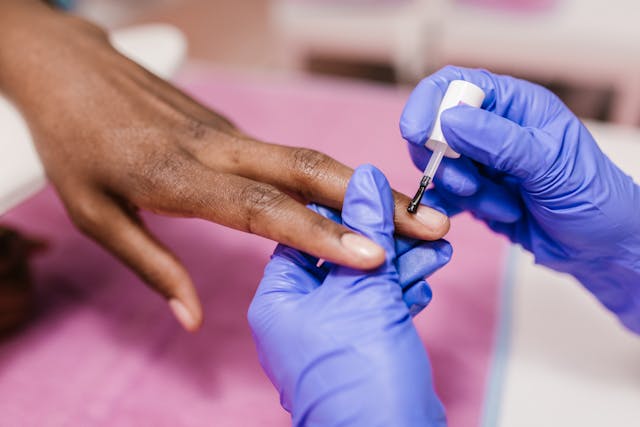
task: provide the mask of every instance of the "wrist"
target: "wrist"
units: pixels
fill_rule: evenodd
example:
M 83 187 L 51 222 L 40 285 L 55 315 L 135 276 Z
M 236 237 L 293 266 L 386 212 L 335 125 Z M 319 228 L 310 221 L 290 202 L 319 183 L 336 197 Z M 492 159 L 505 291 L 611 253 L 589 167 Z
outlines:
M 53 11 L 43 0 L 0 0 L 0 33 L 4 35 L 11 32 L 14 28 L 29 27 L 29 21 L 36 15 Z M 3 38 L 0 38 L 0 43 L 4 43 Z
M 12 76 L 21 73 L 27 58 L 37 60 L 38 53 L 34 48 L 33 41 L 48 36 L 49 23 L 64 16 L 47 5 L 41 0 L 0 0 L 0 91 L 8 92 Z

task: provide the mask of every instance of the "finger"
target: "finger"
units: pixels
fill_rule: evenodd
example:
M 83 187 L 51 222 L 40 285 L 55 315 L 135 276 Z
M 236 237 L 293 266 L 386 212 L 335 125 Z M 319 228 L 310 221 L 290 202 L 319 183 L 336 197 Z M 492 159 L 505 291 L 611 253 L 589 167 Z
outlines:
M 310 275 L 315 279 L 316 284 L 314 284 L 312 288 L 304 288 L 308 293 L 317 287 L 323 281 L 333 266 L 334 265 L 328 262 L 320 263 L 320 259 L 285 245 L 279 244 L 276 248 L 274 252 L 273 258 L 280 257 L 287 259 L 306 271 Z
M 444 249 L 446 252 L 448 244 L 442 244 L 443 241 L 437 241 L 433 243 L 414 239 L 410 237 L 400 236 L 395 235 L 395 245 L 396 255 L 400 260 L 408 252 L 416 248 L 420 249 L 421 246 L 428 247 L 429 251 L 435 252 Z M 326 218 L 331 219 L 334 223 L 342 224 L 342 217 L 338 211 L 318 205 L 312 204 L 307 207 L 313 211 L 318 213 Z M 306 263 L 298 263 L 301 265 L 307 265 L 310 270 L 312 266 L 315 273 L 317 272 L 318 262 L 318 258 L 308 257 Z M 318 277 L 321 282 L 333 265 L 328 262 L 324 262 L 321 269 L 322 271 Z M 416 252 L 415 254 L 407 254 L 411 258 L 421 258 L 419 260 L 427 262 L 433 258 L 428 257 L 424 257 Z M 434 270 L 425 270 L 423 275 L 430 275 Z
M 136 216 L 106 196 L 93 196 L 84 200 L 80 206 L 70 209 L 71 216 L 77 226 L 86 234 L 93 238 L 132 269 L 152 288 L 167 299 L 171 309 L 177 319 L 187 331 L 195 331 L 201 325 L 203 316 L 200 302 L 193 284 L 185 268 L 171 252 L 148 232 Z
M 444 186 L 452 193 L 462 196 L 468 196 L 473 194 L 478 190 L 479 184 L 478 182 L 479 176 L 477 169 L 470 160 L 465 158 L 455 159 L 444 158 L 441 163 L 433 180 L 438 184 Z M 409 149 L 412 160 L 419 170 L 424 170 L 432 154 L 432 152 L 424 146 L 419 146 L 409 145 Z
M 325 207 L 325 206 L 320 205 L 313 203 L 307 206 L 309 209 L 338 224 L 342 224 L 342 218 L 340 212 L 334 209 Z
M 409 238 L 402 236 L 396 236 L 395 243 L 395 250 L 398 257 L 403 255 L 415 247 L 423 243 L 423 242 L 415 239 Z
M 398 266 L 403 270 L 399 273 L 401 278 L 400 282 L 403 287 L 419 277 L 426 277 L 449 261 L 452 251 L 451 246 L 445 241 L 427 242 L 395 235 L 395 248 Z M 321 268 L 318 268 L 317 258 L 309 257 L 305 265 L 308 270 L 314 272 L 317 276 L 318 280 L 323 281 L 333 265 L 327 262 L 323 263 Z M 314 204 L 309 206 L 310 209 L 337 223 L 342 224 L 342 218 L 340 212 Z M 402 271 L 407 272 L 404 276 Z
M 385 251 L 385 262 L 376 270 L 376 274 L 388 274 L 397 275 L 395 263 L 396 257 L 395 249 L 393 215 L 393 196 L 388 182 L 382 172 L 370 165 L 365 165 L 358 168 L 353 175 L 346 193 L 342 215 L 343 223 L 349 228 L 362 234 L 378 244 Z
M 408 142 L 416 146 L 423 146 L 427 141 L 433 128 L 439 108 L 448 86 L 448 82 L 444 82 L 433 75 L 422 80 L 411 93 L 404 107 L 400 120 L 400 131 L 403 138 Z
M 256 295 L 268 300 L 274 303 L 285 299 L 296 298 L 310 293 L 321 284 L 327 274 L 322 268 L 316 267 L 317 259 L 309 255 L 285 245 L 278 245 L 273 255 L 271 260 L 265 270 L 264 276 Z
M 423 279 L 429 276 L 447 264 L 451 259 L 453 252 L 451 245 L 444 240 L 433 242 L 425 242 L 408 251 L 404 254 L 399 256 L 397 260 L 397 267 L 399 274 L 399 281 L 404 289 L 411 284 Z
M 360 269 L 375 268 L 384 261 L 384 250 L 367 238 L 313 212 L 273 186 L 234 175 L 217 173 L 195 163 L 176 184 L 172 179 L 168 183 L 160 182 L 168 188 L 159 191 L 170 196 L 152 202 L 155 209 L 160 212 L 175 215 L 200 217 L 236 229 L 265 237 L 300 250 L 309 254 L 338 264 Z
M 421 204 L 415 214 L 408 213 L 407 208 L 410 203 L 410 198 L 394 191 L 393 193 L 394 203 L 394 224 L 397 233 L 404 236 L 412 237 L 419 240 L 434 241 L 442 238 L 447 234 L 451 226 L 449 218 L 441 211 L 425 204 Z
M 279 244 L 271 260 L 267 265 L 262 279 L 248 310 L 247 317 L 255 338 L 262 336 L 266 330 L 270 329 L 274 325 L 270 320 L 290 307 L 289 303 L 293 302 L 313 291 L 321 283 L 310 270 L 309 255 Z
M 506 191 L 490 181 L 486 180 L 478 192 L 471 196 L 467 197 L 461 197 L 451 193 L 444 189 L 436 187 L 435 190 L 449 205 L 455 206 L 460 209 L 473 213 L 477 218 L 485 220 L 491 220 L 508 223 L 513 223 L 519 220 L 523 214 L 523 208 L 519 200 Z
M 432 289 L 425 280 L 421 280 L 411 285 L 411 286 L 403 292 L 403 299 L 409 310 L 410 315 L 414 317 L 422 311 L 431 301 L 433 297 Z
M 442 115 L 442 127 L 444 135 L 452 148 L 464 155 L 482 164 L 512 175 L 524 181 L 534 179 L 542 174 L 550 167 L 557 155 L 558 145 L 554 144 L 544 144 L 545 138 L 538 140 L 533 136 L 540 132 L 529 128 L 524 128 L 509 120 L 492 113 L 471 107 L 465 106 L 459 106 L 446 111 Z
M 464 210 L 463 208 L 452 202 L 441 194 L 435 187 L 426 191 L 421 202 L 422 203 L 435 209 L 445 214 L 449 217 L 453 217 L 463 212 Z
M 411 94 L 401 117 L 401 132 L 407 141 L 416 145 L 423 145 L 431 132 L 440 104 L 449 85 L 454 80 L 464 80 L 472 83 L 482 88 L 486 96 L 481 108 L 495 113 L 523 126 L 540 127 L 547 117 L 553 117 L 563 105 L 551 92 L 535 84 L 508 76 L 494 74 L 484 70 L 447 66 L 420 82 Z
M 272 185 L 304 204 L 312 202 L 340 210 L 342 207 L 347 186 L 353 173 L 352 169 L 324 154 L 317 151 L 304 148 L 295 148 L 243 139 L 231 141 L 227 140 L 220 143 L 213 141 L 195 154 L 198 159 L 209 168 L 244 177 L 254 181 Z M 448 232 L 450 224 L 447 217 L 427 207 L 421 207 L 416 215 L 409 214 L 406 210 L 411 198 L 399 193 L 394 193 L 395 203 L 395 222 L 398 233 L 422 240 L 436 240 L 442 237 Z M 224 159 L 233 159 L 232 163 Z

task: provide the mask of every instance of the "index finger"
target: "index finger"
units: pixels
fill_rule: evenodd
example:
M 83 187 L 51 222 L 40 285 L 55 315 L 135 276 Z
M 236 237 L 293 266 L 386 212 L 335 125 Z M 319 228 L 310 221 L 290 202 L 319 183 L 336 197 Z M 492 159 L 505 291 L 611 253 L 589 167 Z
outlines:
M 353 169 L 320 152 L 311 149 L 285 146 L 245 139 L 235 141 L 226 148 L 223 140 L 194 154 L 197 159 L 206 166 L 244 177 L 253 181 L 269 184 L 290 195 L 305 204 L 310 202 L 341 210 L 348 184 L 353 174 Z M 448 232 L 450 225 L 448 218 L 436 210 L 422 205 L 416 215 L 409 214 L 406 209 L 410 201 L 410 197 L 394 191 L 395 216 L 394 218 L 396 230 L 400 234 L 422 240 L 438 240 Z M 243 152 L 242 156 L 232 156 L 235 160 L 232 165 L 221 164 L 219 151 L 221 146 L 225 149 Z
M 168 196 L 151 200 L 142 200 L 137 204 L 150 207 L 156 212 L 189 217 L 199 217 L 219 224 L 265 237 L 303 251 L 311 255 L 339 264 L 359 269 L 370 269 L 379 266 L 385 259 L 384 250 L 369 239 L 310 210 L 274 186 L 235 175 L 215 172 L 194 162 L 179 175 L 174 177 L 166 182 L 161 180 L 156 183 L 157 192 Z
M 493 74 L 486 70 L 447 66 L 421 81 L 411 94 L 406 104 L 401 117 L 400 126 L 403 137 L 409 142 L 416 145 L 423 145 L 426 141 L 433 126 L 439 106 L 450 83 L 454 80 L 465 80 L 482 88 L 486 96 L 482 108 L 495 113 L 512 121 L 522 126 L 541 127 L 547 118 L 554 115 L 554 110 L 561 104 L 553 93 L 542 87 L 526 81 L 509 76 Z

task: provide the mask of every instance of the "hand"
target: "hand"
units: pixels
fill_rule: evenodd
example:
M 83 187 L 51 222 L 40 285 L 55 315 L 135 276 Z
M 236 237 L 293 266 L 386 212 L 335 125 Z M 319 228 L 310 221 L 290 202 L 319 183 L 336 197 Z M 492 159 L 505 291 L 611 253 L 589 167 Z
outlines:
M 29 268 L 29 258 L 36 253 L 45 249 L 44 242 L 23 237 L 17 232 L 11 229 L 0 227 L 0 335 L 13 330 L 24 323 L 32 313 L 33 303 L 33 291 Z
M 457 79 L 467 80 L 483 88 L 488 95 L 482 109 L 460 106 L 446 111 L 442 116 L 443 131 L 450 146 L 467 158 L 445 161 L 435 179 L 435 187 L 425 199 L 425 203 L 443 207 L 450 215 L 467 209 L 494 229 L 534 253 L 538 263 L 575 276 L 630 329 L 640 332 L 640 187 L 603 154 L 586 128 L 557 97 L 542 87 L 510 77 L 494 75 L 486 71 L 448 67 L 422 81 L 410 97 L 401 119 L 401 132 L 409 144 L 414 163 L 421 169 L 430 155 L 422 145 L 432 126 L 439 103 L 450 81 Z
M 140 209 L 171 216 L 197 217 L 276 240 L 333 262 L 358 268 L 374 268 L 385 259 L 382 248 L 363 237 L 306 209 L 305 203 L 312 201 L 339 209 L 352 170 L 327 156 L 311 150 L 264 143 L 248 137 L 224 117 L 211 111 L 119 54 L 110 46 L 106 34 L 100 29 L 80 19 L 55 12 L 38 2 L 9 0 L 0 4 L 0 85 L 26 116 L 48 175 L 76 225 L 85 233 L 118 257 L 168 300 L 177 317 L 188 330 L 197 329 L 203 313 L 187 271 L 170 251 L 146 230 L 138 215 Z M 396 193 L 398 232 L 427 241 L 438 239 L 448 230 L 448 218 L 426 207 L 418 218 L 412 218 L 402 210 L 408 199 Z
M 262 365 L 272 382 L 279 390 L 283 407 L 292 413 L 294 426 L 441 426 L 446 424 L 443 408 L 433 389 L 430 363 L 402 297 L 402 257 L 398 258 L 394 247 L 393 200 L 388 182 L 378 170 L 369 165 L 357 169 L 348 187 L 342 214 L 343 224 L 372 239 L 386 250 L 386 260 L 379 268 L 366 272 L 338 266 L 315 267 L 318 259 L 282 245 L 277 248 L 251 305 L 248 316 Z M 448 245 L 435 250 L 441 253 L 431 270 L 444 264 L 450 256 Z
M 400 284 L 403 291 L 403 298 L 413 318 L 429 304 L 433 296 L 431 288 L 425 279 L 447 264 L 450 260 L 453 252 L 451 245 L 444 240 L 426 242 L 395 235 L 395 244 L 396 264 L 398 271 Z M 339 211 L 313 204 L 308 206 L 313 211 L 342 225 L 342 217 Z M 330 263 L 323 263 L 324 272 L 335 266 Z M 278 247 L 277 251 L 282 250 Z

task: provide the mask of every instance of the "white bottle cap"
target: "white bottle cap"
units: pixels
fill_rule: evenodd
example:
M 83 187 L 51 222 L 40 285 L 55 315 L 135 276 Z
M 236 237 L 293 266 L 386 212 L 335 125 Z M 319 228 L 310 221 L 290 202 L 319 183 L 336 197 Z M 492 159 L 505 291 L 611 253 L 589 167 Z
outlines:
M 443 156 L 453 158 L 459 158 L 460 154 L 451 149 L 448 145 L 441 128 L 441 115 L 443 111 L 461 104 L 480 108 L 485 98 L 485 93 L 481 88 L 469 82 L 461 80 L 453 80 L 450 84 L 441 103 L 434 126 L 432 133 L 425 145 L 433 152 L 439 143 L 443 143 L 447 144 L 447 150 Z

